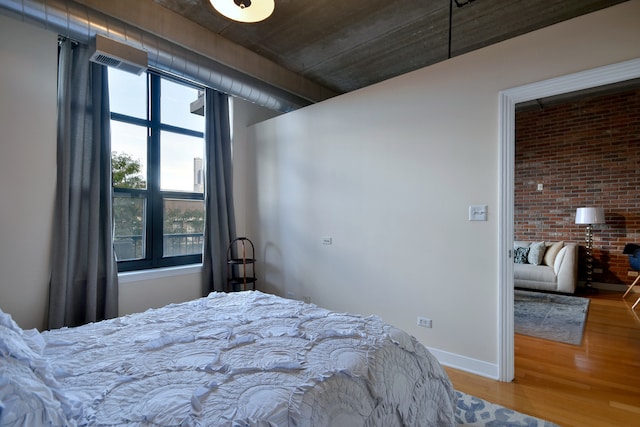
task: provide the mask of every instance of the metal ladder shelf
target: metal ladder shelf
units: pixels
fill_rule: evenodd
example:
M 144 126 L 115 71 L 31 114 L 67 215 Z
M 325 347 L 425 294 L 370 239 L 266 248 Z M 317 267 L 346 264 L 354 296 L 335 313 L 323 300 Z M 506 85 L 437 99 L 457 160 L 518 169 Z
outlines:
M 250 239 L 244 237 L 240 237 L 233 240 L 229 245 L 227 252 L 227 292 L 241 291 L 250 289 L 255 291 L 256 273 L 255 264 L 256 262 L 254 246 Z

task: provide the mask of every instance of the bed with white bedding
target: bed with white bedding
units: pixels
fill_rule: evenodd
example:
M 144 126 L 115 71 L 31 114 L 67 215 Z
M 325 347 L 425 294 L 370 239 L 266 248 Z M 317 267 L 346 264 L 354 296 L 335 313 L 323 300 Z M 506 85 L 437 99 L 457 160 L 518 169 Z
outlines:
M 65 328 L 39 333 L 35 330 L 23 331 L 4 313 L 0 312 L 0 348 L 2 375 L 0 382 L 0 425 L 185 426 L 454 426 L 455 392 L 446 374 L 435 358 L 411 336 L 373 316 L 366 317 L 329 311 L 312 305 L 255 291 L 228 293 L 213 293 L 201 299 L 73 328 Z

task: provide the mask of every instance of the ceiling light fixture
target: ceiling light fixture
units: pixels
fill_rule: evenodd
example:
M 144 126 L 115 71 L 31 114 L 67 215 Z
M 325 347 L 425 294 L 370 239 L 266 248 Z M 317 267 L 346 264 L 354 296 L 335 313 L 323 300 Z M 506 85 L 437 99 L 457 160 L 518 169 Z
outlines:
M 274 10 L 275 6 L 275 0 L 210 0 L 210 2 L 215 9 L 221 14 L 228 18 L 239 22 L 252 23 L 258 22 L 263 20 L 270 16 Z

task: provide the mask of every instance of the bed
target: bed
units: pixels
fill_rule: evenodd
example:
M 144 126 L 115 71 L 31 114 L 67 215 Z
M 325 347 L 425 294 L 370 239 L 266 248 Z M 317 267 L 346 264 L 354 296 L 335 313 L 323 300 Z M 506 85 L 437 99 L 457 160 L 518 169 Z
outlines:
M 213 293 L 200 299 L 77 327 L 42 332 L 20 329 L 8 314 L 0 312 L 0 353 L 2 357 L 2 376 L 0 380 L 0 425 L 183 426 L 454 426 L 455 392 L 444 370 L 426 348 L 405 332 L 385 323 L 378 317 L 331 312 L 316 306 L 255 291 L 232 293 Z

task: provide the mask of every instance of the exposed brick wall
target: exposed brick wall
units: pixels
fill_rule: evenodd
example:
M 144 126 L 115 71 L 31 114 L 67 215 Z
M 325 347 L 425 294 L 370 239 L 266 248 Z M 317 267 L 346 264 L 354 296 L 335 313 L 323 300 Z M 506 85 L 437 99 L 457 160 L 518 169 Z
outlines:
M 580 253 L 580 277 L 584 278 L 584 248 L 585 226 L 574 224 L 576 208 L 584 206 L 600 206 L 604 208 L 606 224 L 594 226 L 594 268 L 603 270 L 602 274 L 593 274 L 593 282 L 630 284 L 628 257 L 621 252 L 626 243 L 640 243 L 640 89 L 617 94 L 586 98 L 579 101 L 549 106 L 541 110 L 517 112 L 516 117 L 515 183 L 515 240 L 556 241 L 561 240 L 579 242 L 582 247 Z M 536 190 L 539 183 L 543 184 L 543 191 Z

